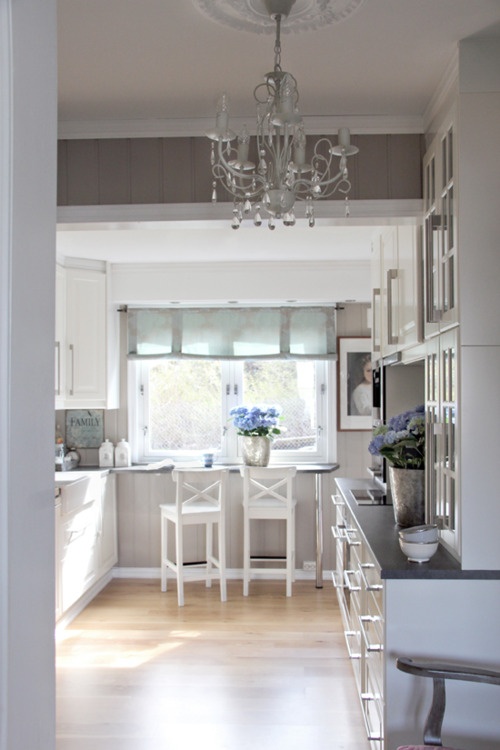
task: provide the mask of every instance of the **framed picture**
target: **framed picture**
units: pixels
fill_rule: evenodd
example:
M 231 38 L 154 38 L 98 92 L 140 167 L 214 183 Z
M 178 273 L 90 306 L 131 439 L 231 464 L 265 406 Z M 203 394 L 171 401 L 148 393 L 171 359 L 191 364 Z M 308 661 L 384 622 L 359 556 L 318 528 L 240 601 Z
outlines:
M 369 337 L 356 338 L 338 337 L 338 427 L 339 431 L 352 430 L 372 430 L 372 406 L 371 341 Z

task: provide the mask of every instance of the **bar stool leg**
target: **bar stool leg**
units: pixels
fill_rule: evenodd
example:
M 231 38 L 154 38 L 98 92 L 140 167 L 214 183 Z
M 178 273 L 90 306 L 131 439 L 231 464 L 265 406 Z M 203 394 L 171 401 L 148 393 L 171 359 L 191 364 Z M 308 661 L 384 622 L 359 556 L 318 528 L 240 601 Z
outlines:
M 244 528 L 243 551 L 243 595 L 248 596 L 249 592 L 250 570 L 250 520 L 246 511 L 244 514 Z
M 166 593 L 167 589 L 167 583 L 168 579 L 167 574 L 167 568 L 166 561 L 168 552 L 167 541 L 168 523 L 166 518 L 162 515 L 161 520 L 161 591 Z
M 179 523 L 175 524 L 176 530 L 176 559 L 177 577 L 178 599 L 178 606 L 184 606 L 184 593 L 183 562 L 184 558 L 183 551 L 183 531 L 182 524 Z

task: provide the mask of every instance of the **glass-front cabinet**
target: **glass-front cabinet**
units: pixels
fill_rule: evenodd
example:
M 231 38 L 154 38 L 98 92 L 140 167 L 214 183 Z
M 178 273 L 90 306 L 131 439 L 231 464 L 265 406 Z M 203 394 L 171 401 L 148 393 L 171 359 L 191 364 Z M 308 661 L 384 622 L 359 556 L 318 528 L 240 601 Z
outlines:
M 455 554 L 459 554 L 459 495 L 458 472 L 459 467 L 458 382 L 458 361 L 459 329 L 456 328 L 426 342 L 426 435 L 427 453 L 426 482 L 427 514 L 428 520 L 439 525 L 442 540 Z
M 456 324 L 458 320 L 457 275 L 457 232 L 456 199 L 457 183 L 455 150 L 457 141 L 454 115 L 453 111 L 445 121 L 445 125 L 434 138 L 425 156 L 423 165 L 424 177 L 424 200 L 425 222 L 424 236 L 425 310 L 425 336 L 431 336 Z

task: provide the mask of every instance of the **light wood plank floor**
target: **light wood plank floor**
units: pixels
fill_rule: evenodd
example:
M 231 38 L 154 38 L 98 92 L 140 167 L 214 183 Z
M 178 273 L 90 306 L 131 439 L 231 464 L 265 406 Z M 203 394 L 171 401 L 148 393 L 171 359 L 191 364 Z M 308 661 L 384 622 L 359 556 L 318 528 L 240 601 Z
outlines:
M 114 579 L 57 639 L 57 750 L 288 750 L 369 750 L 343 637 L 339 612 L 331 585 L 317 590 L 312 581 L 295 582 L 292 598 L 285 598 L 283 582 L 252 582 L 250 596 L 243 598 L 241 581 L 228 582 L 228 603 L 220 603 L 218 585 L 206 590 L 203 583 L 187 583 L 184 608 L 177 607 L 175 583 L 162 595 L 158 581 L 130 581 Z

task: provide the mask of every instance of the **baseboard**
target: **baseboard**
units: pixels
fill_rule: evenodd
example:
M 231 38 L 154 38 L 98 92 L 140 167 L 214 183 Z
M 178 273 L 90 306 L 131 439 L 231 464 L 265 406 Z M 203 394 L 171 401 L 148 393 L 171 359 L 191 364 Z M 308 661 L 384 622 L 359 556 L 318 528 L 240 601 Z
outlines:
M 159 567 L 151 568 L 139 567 L 113 567 L 112 572 L 113 578 L 132 579 L 160 579 L 161 575 Z M 316 580 L 316 575 L 315 571 L 305 571 L 298 569 L 295 573 L 295 580 Z M 227 580 L 243 580 L 243 569 L 227 569 L 226 574 Z M 280 580 L 276 575 L 272 573 L 267 574 L 264 568 L 259 573 L 259 577 L 271 580 Z M 331 580 L 332 571 L 323 571 L 322 581 Z M 169 571 L 168 577 L 174 579 L 175 577 L 173 573 Z M 186 573 L 186 580 L 189 576 L 189 569 Z
M 56 623 L 56 629 L 55 627 L 56 636 L 66 628 L 85 608 L 112 579 L 114 577 L 113 573 L 113 569 L 111 569 L 94 584 L 70 607 L 66 610 Z

